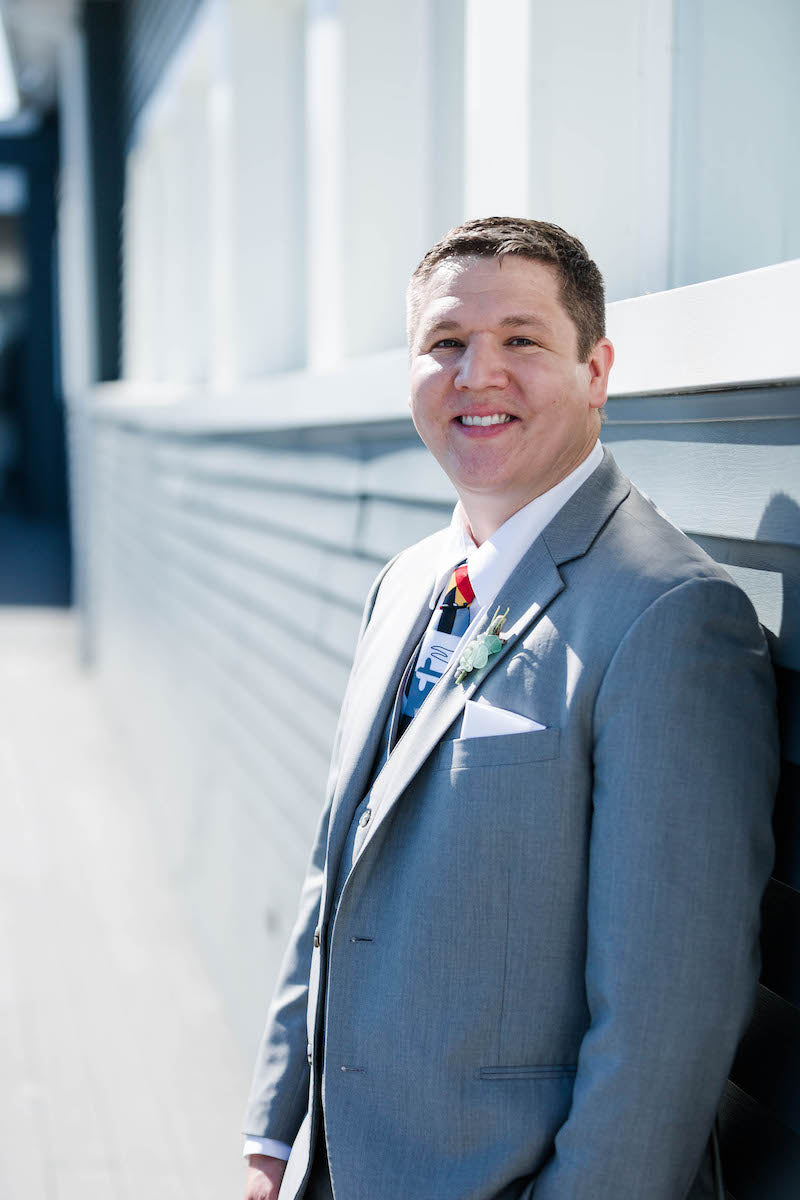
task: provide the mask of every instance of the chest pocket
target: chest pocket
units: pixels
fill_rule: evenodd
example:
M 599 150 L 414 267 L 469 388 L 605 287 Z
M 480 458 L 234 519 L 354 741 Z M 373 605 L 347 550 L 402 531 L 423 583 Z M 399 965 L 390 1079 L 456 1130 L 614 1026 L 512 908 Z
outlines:
M 437 752 L 435 762 L 435 771 L 515 765 L 558 758 L 559 752 L 559 729 L 549 728 L 537 731 L 451 740 L 442 745 Z

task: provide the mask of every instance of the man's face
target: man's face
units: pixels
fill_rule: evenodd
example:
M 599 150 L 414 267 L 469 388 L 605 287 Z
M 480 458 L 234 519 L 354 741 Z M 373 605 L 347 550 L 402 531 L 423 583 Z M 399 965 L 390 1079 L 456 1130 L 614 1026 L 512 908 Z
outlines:
M 561 480 L 583 460 L 597 438 L 613 351 L 607 339 L 598 342 L 588 362 L 578 361 L 576 328 L 560 302 L 558 276 L 548 264 L 511 255 L 501 259 L 477 257 L 449 260 L 438 266 L 424 287 L 412 337 L 410 406 L 417 431 L 455 486 L 470 513 L 469 499 L 486 498 L 505 518 Z M 477 418 L 491 418 L 492 424 L 475 423 Z

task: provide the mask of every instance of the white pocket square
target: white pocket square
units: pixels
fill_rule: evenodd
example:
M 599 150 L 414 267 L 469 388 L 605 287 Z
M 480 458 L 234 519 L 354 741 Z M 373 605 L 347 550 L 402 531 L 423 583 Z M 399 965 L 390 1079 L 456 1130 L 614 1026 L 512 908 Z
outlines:
M 544 730 L 546 726 L 533 720 L 510 711 L 492 705 L 482 698 L 476 701 L 466 700 L 459 738 L 464 739 L 486 736 L 493 736 Z

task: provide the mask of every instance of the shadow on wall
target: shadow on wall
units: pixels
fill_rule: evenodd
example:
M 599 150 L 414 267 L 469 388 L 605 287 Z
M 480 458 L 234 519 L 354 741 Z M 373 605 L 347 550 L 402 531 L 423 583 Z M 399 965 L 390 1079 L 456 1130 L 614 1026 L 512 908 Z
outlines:
M 780 627 L 767 632 L 777 677 L 782 749 L 782 774 L 775 814 L 776 852 L 775 877 L 794 889 L 800 890 L 800 508 L 793 498 L 782 492 L 772 497 L 763 514 L 756 535 L 758 543 L 776 545 L 775 564 L 781 577 L 782 595 Z
M 800 507 L 793 498 L 783 493 L 779 493 L 772 497 L 762 516 L 756 536 L 757 542 L 775 543 L 785 547 L 792 547 L 785 562 L 780 561 L 783 599 L 780 629 L 772 631 L 774 637 L 773 656 L 780 669 L 791 664 L 795 672 L 800 672 Z
M 728 1185 L 737 1200 L 787 1200 L 800 1194 L 800 1155 L 796 1141 L 800 1108 L 800 853 L 800 555 L 800 508 L 790 496 L 777 492 L 764 509 L 754 541 L 728 542 L 728 562 L 779 577 L 781 592 L 780 614 L 767 634 L 776 671 L 781 729 L 781 776 L 774 817 L 776 860 L 762 906 L 762 970 L 754 1017 L 737 1051 L 721 1112 L 723 1162 Z

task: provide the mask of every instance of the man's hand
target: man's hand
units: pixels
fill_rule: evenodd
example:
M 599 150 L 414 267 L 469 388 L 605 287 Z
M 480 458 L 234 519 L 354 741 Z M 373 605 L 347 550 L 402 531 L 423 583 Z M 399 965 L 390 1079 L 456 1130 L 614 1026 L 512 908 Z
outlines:
M 276 1200 L 279 1195 L 282 1179 L 286 1169 L 286 1161 L 275 1157 L 257 1154 L 248 1155 L 249 1164 L 245 1184 L 244 1200 Z

